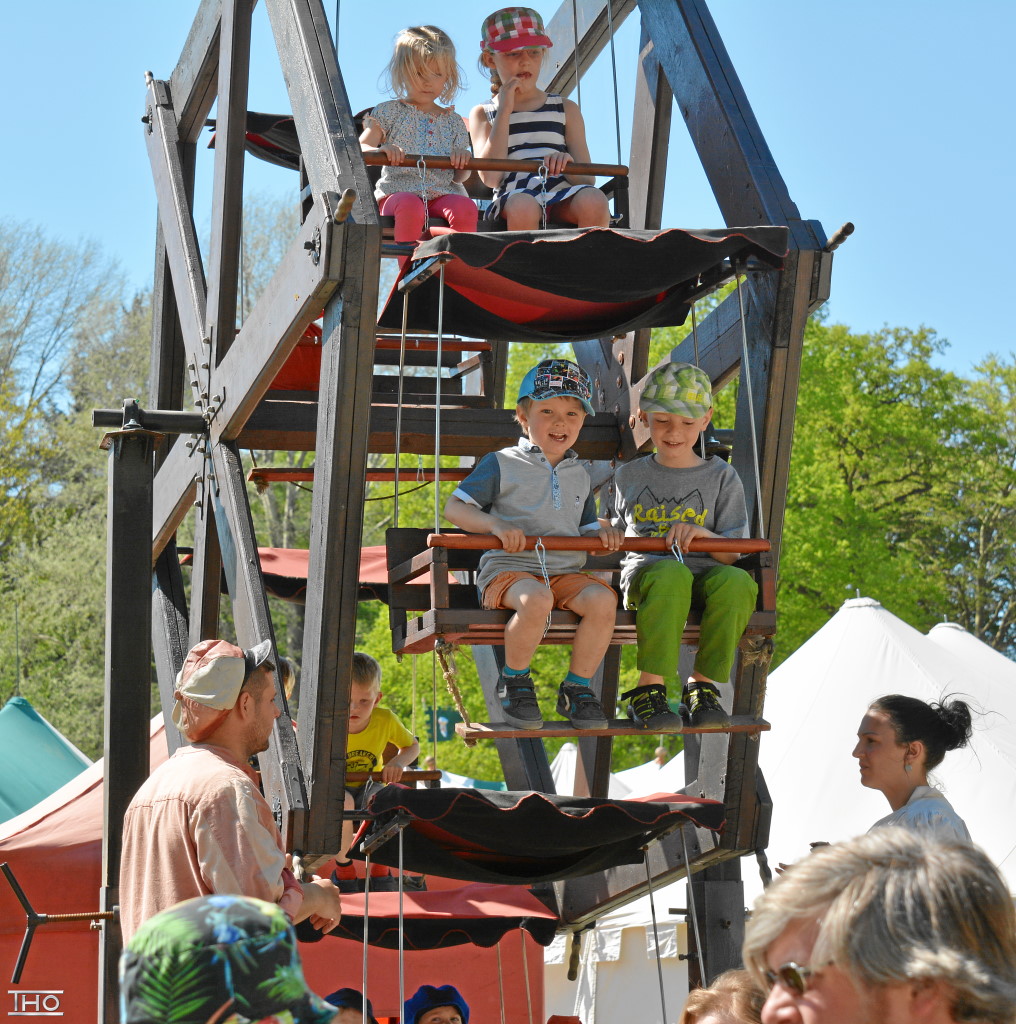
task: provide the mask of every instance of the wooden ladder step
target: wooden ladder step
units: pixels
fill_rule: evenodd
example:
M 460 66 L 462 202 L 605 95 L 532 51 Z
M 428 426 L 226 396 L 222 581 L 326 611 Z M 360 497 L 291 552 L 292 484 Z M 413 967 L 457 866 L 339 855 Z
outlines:
M 518 729 L 504 722 L 484 723 L 455 723 L 456 733 L 465 740 L 495 739 L 592 737 L 647 735 L 647 730 L 636 726 L 628 719 L 612 719 L 606 729 L 578 729 L 566 720 L 556 720 L 544 721 L 540 729 Z M 729 727 L 722 730 L 697 728 L 686 725 L 680 735 L 718 733 L 760 733 L 772 729 L 769 722 L 749 716 L 732 716 Z

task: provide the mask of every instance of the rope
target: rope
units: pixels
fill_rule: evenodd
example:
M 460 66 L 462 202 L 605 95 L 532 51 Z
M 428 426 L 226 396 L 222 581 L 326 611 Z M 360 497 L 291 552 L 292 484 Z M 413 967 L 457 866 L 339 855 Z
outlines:
M 655 901 L 648 855 L 648 846 L 644 846 L 643 850 L 652 922 L 661 1004 L 661 1020 L 667 1022 L 666 1003 L 658 927 L 655 905 Z
M 610 47 L 615 120 L 617 163 L 621 164 L 621 136 L 617 79 L 616 55 L 612 17 L 612 0 L 607 0 L 608 33 L 610 40 Z
M 759 536 L 764 539 L 766 535 L 760 474 L 760 464 L 753 391 L 749 358 L 744 304 L 741 285 L 741 274 L 735 271 L 742 340 L 742 363 L 747 391 L 749 418 L 752 442 L 754 475 L 755 479 L 759 530 Z
M 472 724 L 457 684 L 457 669 L 454 657 L 455 646 L 439 638 L 435 644 L 434 651 L 441 666 L 446 685 L 452 697 L 458 712 L 467 728 Z
M 576 78 L 576 101 L 581 113 L 581 76 L 579 60 L 579 41 L 577 11 L 577 0 L 572 0 L 572 21 L 574 45 L 573 50 L 573 54 Z
M 437 335 L 435 413 L 434 515 L 434 532 L 440 532 L 440 498 L 441 494 L 440 481 L 441 437 L 442 367 L 443 341 L 443 327 L 445 288 L 445 262 L 440 263 Z
M 404 396 L 405 361 L 408 317 L 408 293 L 404 293 L 400 345 L 399 368 L 399 377 L 397 399 L 395 434 L 394 499 L 393 524 L 396 529 L 399 525 L 399 479 L 402 431 L 401 427 Z
M 525 938 L 525 930 L 520 927 L 519 931 L 521 943 L 521 947 L 527 1005 L 528 1020 L 529 1024 L 533 1024 L 533 1015 L 528 964 L 528 957 Z
M 497 953 L 498 986 L 499 990 L 499 1000 L 501 1024 L 506 1024 L 504 1000 L 503 973 L 500 941 L 495 946 Z

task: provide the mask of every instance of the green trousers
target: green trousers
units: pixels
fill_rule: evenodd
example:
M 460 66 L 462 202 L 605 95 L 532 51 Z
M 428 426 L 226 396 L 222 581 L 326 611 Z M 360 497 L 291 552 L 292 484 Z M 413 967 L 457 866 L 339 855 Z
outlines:
M 713 681 L 726 682 L 730 674 L 737 645 L 756 604 L 757 584 L 749 573 L 735 566 L 719 565 L 696 574 L 676 559 L 655 560 L 637 572 L 629 588 L 626 600 L 627 607 L 636 610 L 637 666 L 639 670 L 673 679 L 677 673 L 682 633 L 691 607 L 701 611 L 700 640 L 694 666 L 696 672 Z

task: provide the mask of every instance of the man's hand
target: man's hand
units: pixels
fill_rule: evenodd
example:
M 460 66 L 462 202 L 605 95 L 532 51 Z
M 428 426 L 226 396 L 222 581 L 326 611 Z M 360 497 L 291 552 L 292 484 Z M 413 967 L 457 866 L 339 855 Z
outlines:
M 341 906 L 339 890 L 329 879 L 315 875 L 310 882 L 303 883 L 304 897 L 304 905 L 302 909 L 309 912 L 306 916 L 311 925 L 325 934 L 330 933 L 341 921 Z

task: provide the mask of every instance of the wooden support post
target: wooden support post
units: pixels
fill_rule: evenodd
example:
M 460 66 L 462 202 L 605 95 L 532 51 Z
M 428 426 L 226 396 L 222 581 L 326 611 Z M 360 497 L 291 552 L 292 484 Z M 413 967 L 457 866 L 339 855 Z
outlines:
M 296 833 L 295 845 L 308 854 L 330 855 L 338 852 L 342 823 L 333 811 L 342 804 L 352 656 L 355 650 L 359 565 L 368 436 L 363 424 L 369 420 L 380 238 L 379 226 L 347 223 L 335 228 L 335 245 L 342 247 L 345 275 L 340 289 L 325 308 L 320 386 L 317 412 L 315 477 L 311 517 L 310 548 L 301 687 L 301 745 L 312 808 L 303 828 Z
M 216 527 L 214 506 L 209 488 L 202 488 L 196 503 L 198 514 L 195 530 L 192 572 L 190 627 L 190 647 L 205 639 L 218 638 L 222 568 L 222 561 Z
M 151 683 L 151 585 L 150 580 L 153 450 L 158 434 L 136 427 L 106 435 L 109 457 L 106 582 L 105 695 L 102 878 L 99 910 L 108 911 L 118 905 L 123 817 L 128 804 L 149 773 L 149 726 Z M 116 1021 L 118 1010 L 118 961 L 121 945 L 119 924 L 103 920 L 100 933 L 99 1020 Z

